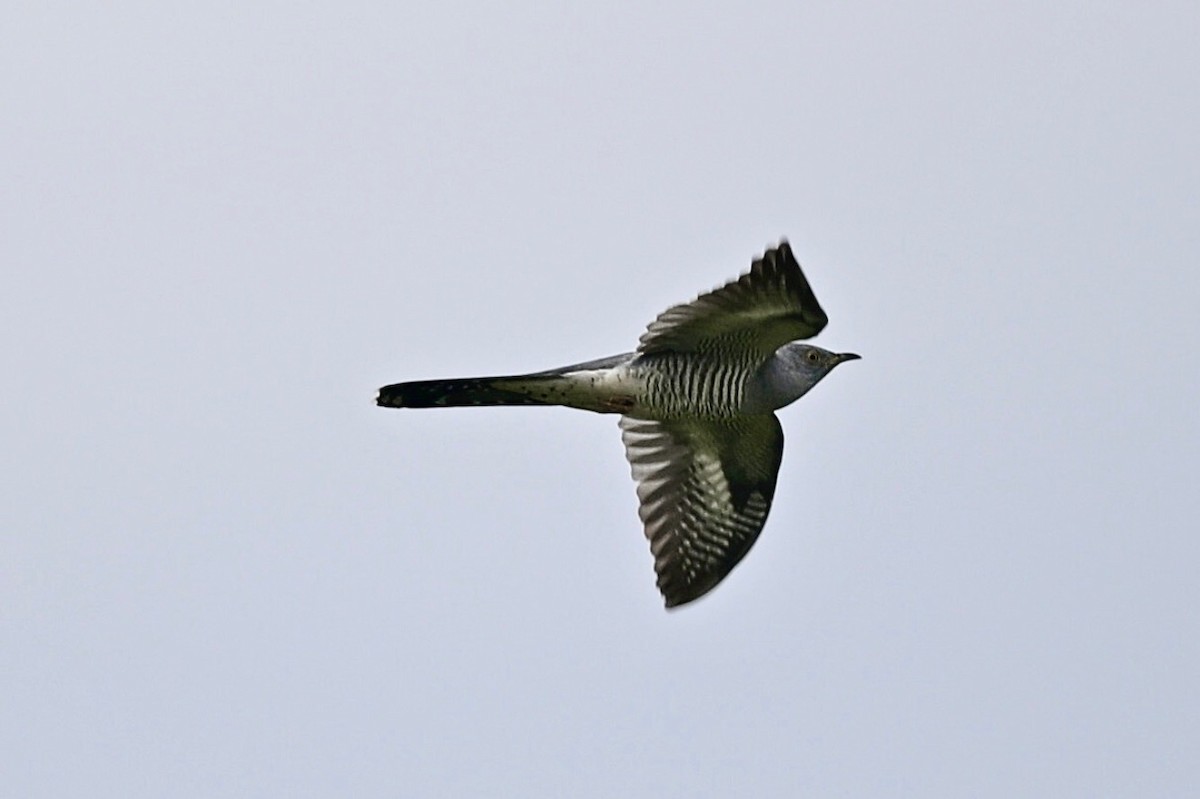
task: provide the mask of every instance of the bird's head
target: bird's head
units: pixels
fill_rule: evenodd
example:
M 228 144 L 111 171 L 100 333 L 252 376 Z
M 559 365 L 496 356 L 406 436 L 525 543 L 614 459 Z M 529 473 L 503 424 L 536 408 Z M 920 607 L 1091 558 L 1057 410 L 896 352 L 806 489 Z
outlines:
M 859 355 L 852 353 L 836 353 L 814 346 L 798 342 L 790 342 L 777 350 L 776 355 L 789 370 L 806 375 L 813 385 L 825 376 L 836 366 L 845 361 L 859 359 Z
M 836 353 L 814 346 L 798 342 L 790 342 L 777 350 L 774 357 L 765 364 L 757 376 L 755 388 L 748 397 L 748 410 L 757 410 L 762 407 L 773 410 L 784 406 L 800 398 L 839 364 L 845 361 L 860 359 L 859 355 L 852 353 Z

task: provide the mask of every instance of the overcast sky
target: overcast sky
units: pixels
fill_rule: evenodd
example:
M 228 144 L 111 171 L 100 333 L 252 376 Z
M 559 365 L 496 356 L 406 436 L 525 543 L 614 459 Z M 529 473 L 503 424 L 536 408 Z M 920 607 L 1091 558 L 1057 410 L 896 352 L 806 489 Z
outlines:
M 1194 3 L 778 4 L 591 4 L 99 4 L 7 3 L 0 16 L 2 491 L 0 498 L 0 781 L 7 797 L 1182 796 L 1200 790 L 1200 482 L 1200 323 L 1200 13 Z M 615 418 L 555 408 L 385 411 L 372 406 L 376 387 L 399 380 L 536 370 L 630 350 L 656 313 L 734 277 L 786 235 L 832 321 L 816 344 L 863 354 L 780 414 L 788 441 L 772 516 L 752 553 L 712 595 L 673 613 L 662 609 Z

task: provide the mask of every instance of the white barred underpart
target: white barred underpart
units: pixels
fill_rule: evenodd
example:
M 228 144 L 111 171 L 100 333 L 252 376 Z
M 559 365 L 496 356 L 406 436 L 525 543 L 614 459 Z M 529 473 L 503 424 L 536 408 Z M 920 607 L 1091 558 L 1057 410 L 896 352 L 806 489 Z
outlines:
M 667 353 L 654 356 L 644 356 L 633 363 L 630 368 L 631 374 L 644 381 L 644 393 L 638 399 L 639 408 L 645 413 L 663 417 L 686 416 L 728 417 L 740 413 L 748 384 L 761 364 L 742 353 L 732 353 L 730 358 L 708 357 Z

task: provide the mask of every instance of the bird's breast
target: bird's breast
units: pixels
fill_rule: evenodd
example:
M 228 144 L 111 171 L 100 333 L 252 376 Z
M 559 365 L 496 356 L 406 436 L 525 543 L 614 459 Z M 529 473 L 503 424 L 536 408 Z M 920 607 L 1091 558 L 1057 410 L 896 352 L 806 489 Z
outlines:
M 638 359 L 627 367 L 632 383 L 640 387 L 635 415 L 643 415 L 649 418 L 667 418 L 677 416 L 705 416 L 726 417 L 739 414 L 742 409 L 747 383 L 754 373 L 754 365 L 739 360 L 691 354 L 664 353 Z

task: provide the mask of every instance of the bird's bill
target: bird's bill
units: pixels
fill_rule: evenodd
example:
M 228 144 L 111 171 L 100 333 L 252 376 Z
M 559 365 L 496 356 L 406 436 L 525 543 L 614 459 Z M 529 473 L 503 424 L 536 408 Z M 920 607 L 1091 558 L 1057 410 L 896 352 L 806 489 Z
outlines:
M 841 363 L 847 361 L 861 359 L 860 355 L 853 353 L 841 353 L 837 355 L 837 363 Z

